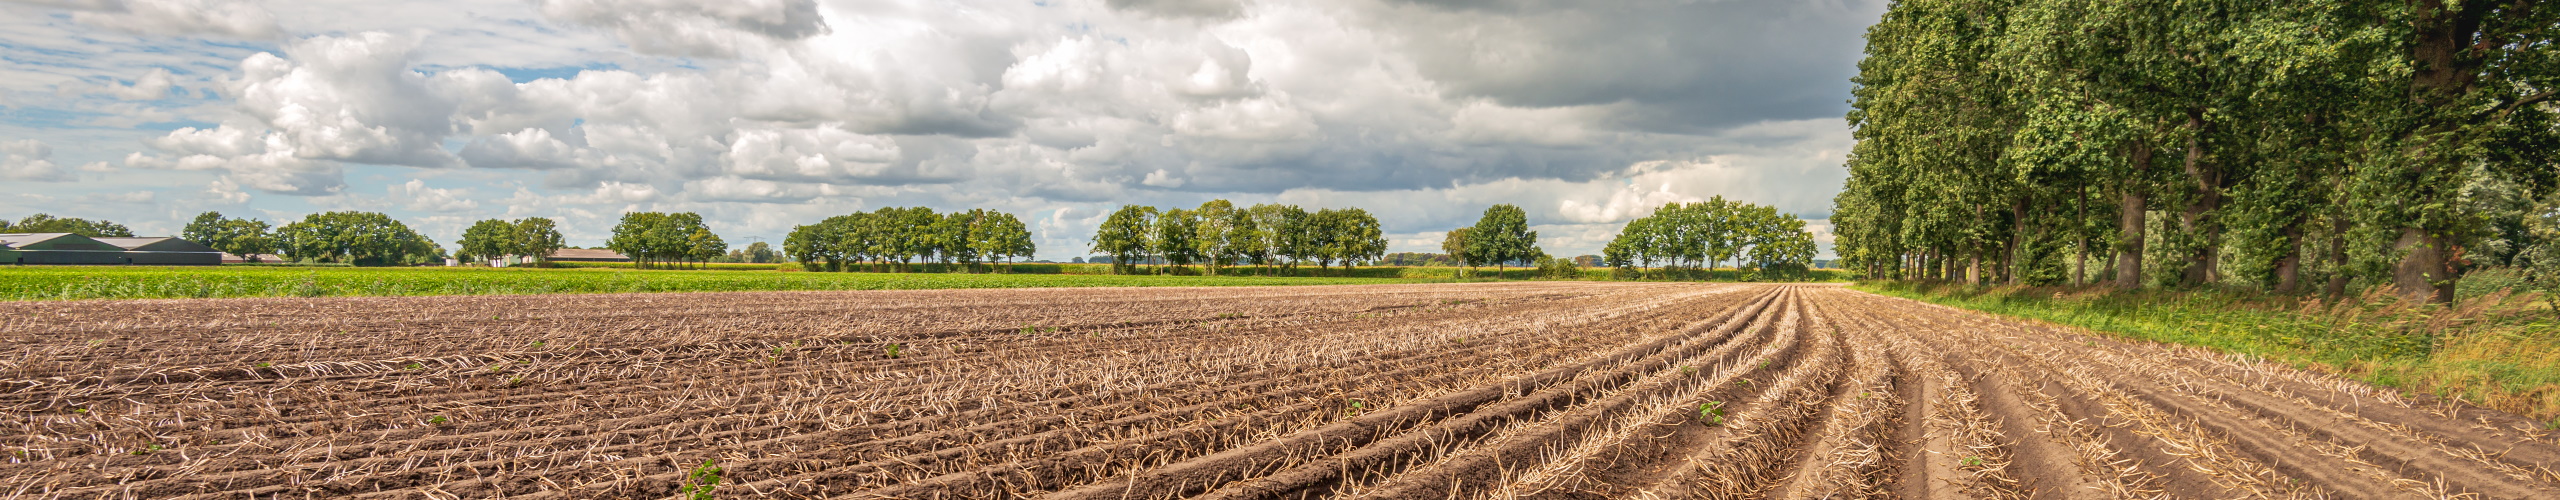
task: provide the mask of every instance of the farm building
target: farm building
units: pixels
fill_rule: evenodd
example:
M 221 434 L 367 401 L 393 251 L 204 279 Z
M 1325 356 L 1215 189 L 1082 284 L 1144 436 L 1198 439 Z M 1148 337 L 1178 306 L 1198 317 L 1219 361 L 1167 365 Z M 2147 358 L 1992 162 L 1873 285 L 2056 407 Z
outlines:
M 256 258 L 255 263 L 284 263 L 290 261 L 279 255 L 270 253 L 266 254 L 252 254 L 248 256 L 243 256 L 226 253 L 221 253 L 221 262 L 225 264 L 244 263 L 254 263 L 249 259 Z
M 602 249 L 561 249 L 553 252 L 547 259 L 556 262 L 631 262 L 630 258 L 614 251 Z
M 219 265 L 222 255 L 219 251 L 196 243 L 173 237 L 104 237 L 94 238 L 68 233 L 13 233 L 0 235 L 0 263 L 27 265 Z

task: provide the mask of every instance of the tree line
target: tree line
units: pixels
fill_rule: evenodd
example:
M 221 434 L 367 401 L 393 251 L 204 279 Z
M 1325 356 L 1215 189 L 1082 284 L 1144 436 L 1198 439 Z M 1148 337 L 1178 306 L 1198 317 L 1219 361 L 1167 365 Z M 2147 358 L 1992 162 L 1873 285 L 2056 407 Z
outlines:
M 439 262 L 446 258 L 445 251 L 432 240 L 384 214 L 371 212 L 343 211 L 309 214 L 301 220 L 270 229 L 270 224 L 261 220 L 226 217 L 215 210 L 200 214 L 182 229 L 180 237 L 256 263 L 259 254 L 276 253 L 291 261 L 373 266 L 390 265 L 419 265 Z
M 132 237 L 133 233 L 123 225 L 109 221 L 59 217 L 44 213 L 36 213 L 15 221 L 0 220 L 0 233 L 68 233 L 91 237 Z
M 2287 293 L 2344 293 L 2352 282 L 2389 285 L 2406 298 L 2448 302 L 2462 273 L 2485 266 L 2551 266 L 2560 259 L 2554 240 L 2533 234 L 2534 219 L 2559 212 L 2560 132 L 2552 99 L 2560 84 L 2553 43 L 2560 11 L 2531 1 L 2286 2 L 2134 0 L 1953 0 L 1894 3 L 1869 33 L 1848 116 L 1856 137 L 1846 188 L 1835 198 L 1836 249 L 1845 265 L 1874 276 L 2033 284 L 2112 282 L 2118 287 L 2240 285 Z
M 1257 266 L 1290 268 L 1311 261 L 1326 269 L 1338 261 L 1347 267 L 1362 261 L 1372 261 L 1384 256 L 1387 245 L 1379 220 L 1360 208 L 1306 210 L 1295 205 L 1261 204 L 1240 208 L 1225 199 L 1210 201 L 1194 209 L 1170 209 L 1133 205 L 1124 206 L 1105 218 L 1093 237 L 1091 251 L 1107 255 L 1115 273 L 1135 273 L 1137 264 L 1157 259 L 1175 268 L 1202 263 L 1211 275 L 1225 267 L 1249 263 Z
M 552 219 L 543 217 L 528 217 L 511 221 L 500 219 L 485 219 L 477 222 L 465 230 L 457 244 L 456 259 L 466 261 L 490 260 L 511 256 L 532 257 L 539 265 L 548 265 L 548 256 L 568 245 Z
M 865 263 L 900 271 L 918 259 L 945 264 L 958 264 L 969 270 L 984 262 L 1005 261 L 1033 256 L 1037 250 L 1027 226 L 1010 213 L 979 208 L 938 214 L 928 207 L 885 207 L 875 211 L 831 217 L 815 224 L 796 226 L 783 243 L 784 252 L 809 271 L 847 271 Z
M 1660 267 L 1663 272 L 1712 269 L 1731 259 L 1738 265 L 1747 263 L 1759 273 L 1777 275 L 1801 275 L 1808 272 L 1819 249 L 1801 218 L 1778 212 L 1774 207 L 1733 201 L 1718 196 L 1703 202 L 1666 204 L 1648 216 L 1630 221 L 1602 251 L 1605 262 L 1624 273 L 1634 273 L 1637 267 Z

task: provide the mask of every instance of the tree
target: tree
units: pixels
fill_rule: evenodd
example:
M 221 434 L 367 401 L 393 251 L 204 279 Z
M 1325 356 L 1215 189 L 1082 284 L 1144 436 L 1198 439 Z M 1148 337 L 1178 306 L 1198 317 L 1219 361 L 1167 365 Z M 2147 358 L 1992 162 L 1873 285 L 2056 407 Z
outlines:
M 477 222 L 465 230 L 460 240 L 457 241 L 457 257 L 462 260 L 481 261 L 493 260 L 514 254 L 515 225 L 507 221 L 499 219 L 485 219 Z
M 295 260 L 340 263 L 362 266 L 411 265 L 427 263 L 442 251 L 434 242 L 386 215 L 372 212 L 341 211 L 307 215 L 302 221 L 285 225 L 276 231 L 277 244 L 287 258 Z
M 1199 218 L 1195 212 L 1183 209 L 1162 210 L 1155 219 L 1149 243 L 1155 255 L 1163 259 L 1165 263 L 1178 269 L 1200 260 L 1202 256 L 1197 241 Z
M 634 212 L 625 214 L 615 228 L 606 247 L 631 258 L 638 268 L 653 268 L 672 263 L 689 262 L 707 262 L 726 253 L 727 245 L 715 234 L 709 231 L 698 214 L 690 212 L 674 213 Z
M 123 225 L 103 220 L 91 220 L 79 218 L 62 218 L 43 213 L 37 213 L 23 218 L 13 224 L 0 224 L 0 231 L 20 233 L 68 233 L 91 237 L 132 237 L 133 233 Z
M 1445 237 L 1442 246 L 1443 251 L 1455 261 L 1471 269 L 1479 263 L 1468 252 L 1468 235 L 1472 232 L 1472 228 L 1464 227 L 1448 231 Z
M 1134 272 L 1134 266 L 1148 257 L 1153 249 L 1149 243 L 1156 211 L 1153 207 L 1126 205 L 1117 210 L 1105 220 L 1093 237 L 1091 251 L 1110 255 L 1115 275 Z
M 549 267 L 548 256 L 567 246 L 553 219 L 542 217 L 529 217 L 513 221 L 509 240 L 510 246 L 505 251 L 510 254 L 533 257 L 538 265 Z
M 1203 204 L 1193 211 L 1199 221 L 1193 240 L 1195 252 L 1204 258 L 1209 275 L 1216 275 L 1221 267 L 1232 265 L 1242 260 L 1242 249 L 1249 244 L 1241 244 L 1236 240 L 1251 237 L 1251 219 L 1244 211 L 1236 209 L 1230 201 L 1218 199 Z
M 1507 269 L 1507 263 L 1528 259 L 1536 249 L 1537 233 L 1528 230 L 1524 211 L 1514 205 L 1498 204 L 1487 209 L 1471 229 L 1466 253 L 1496 263 L 1499 272 Z
M 1357 208 L 1342 209 L 1340 217 L 1342 224 L 1336 244 L 1340 248 L 1339 255 L 1345 262 L 1346 267 L 1352 267 L 1356 262 L 1377 260 L 1386 253 L 1388 243 L 1384 237 L 1382 228 L 1378 220 L 1363 209 Z
M 251 219 L 232 219 L 224 217 L 219 212 L 209 211 L 201 214 L 183 229 L 181 237 L 239 257 L 253 263 L 261 261 L 258 255 L 276 251 L 274 237 L 269 233 L 270 225 L 263 221 Z

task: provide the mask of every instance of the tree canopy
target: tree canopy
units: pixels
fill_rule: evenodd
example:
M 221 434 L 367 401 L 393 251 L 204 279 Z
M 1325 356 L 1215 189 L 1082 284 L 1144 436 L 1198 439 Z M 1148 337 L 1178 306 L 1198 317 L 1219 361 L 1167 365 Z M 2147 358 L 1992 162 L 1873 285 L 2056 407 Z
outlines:
M 1471 263 L 1491 263 L 1502 269 L 1514 262 L 1524 262 L 1532 264 L 1545 256 L 1536 248 L 1538 233 L 1529 230 L 1524 210 L 1508 203 L 1490 206 L 1470 229 L 1465 237 L 1465 254 Z
M 384 214 L 373 212 L 340 211 L 307 215 L 302 221 L 287 224 L 276 230 L 276 244 L 285 257 L 296 261 L 342 263 L 362 266 L 411 265 L 425 264 L 439 260 L 443 250 L 431 240 Z
M 630 258 L 637 267 L 648 268 L 691 262 L 707 262 L 724 255 L 728 249 L 726 243 L 708 229 L 699 215 L 691 212 L 670 213 L 650 212 L 632 212 L 623 215 L 606 247 Z
M 1630 271 L 1636 266 L 1658 266 L 1669 269 L 1712 269 L 1729 260 L 1754 267 L 1758 272 L 1800 275 L 1809 270 L 1819 249 L 1803 220 L 1792 214 L 1779 213 L 1774 207 L 1726 200 L 1720 196 L 1702 202 L 1665 204 L 1650 215 L 1629 222 L 1604 250 L 1604 261 L 1611 266 Z
M 1140 263 L 1159 262 L 1177 267 L 1203 263 L 1212 274 L 1223 267 L 1249 263 L 1257 265 L 1290 267 L 1311 261 L 1327 268 L 1337 261 L 1348 265 L 1382 259 L 1388 246 L 1378 220 L 1361 208 L 1321 209 L 1312 213 L 1292 205 L 1259 204 L 1239 209 L 1227 200 L 1212 200 L 1195 209 L 1165 209 L 1132 205 L 1119 208 L 1098 227 L 1090 250 L 1109 255 L 1116 272 L 1131 272 Z
M 2135 0 L 1958 0 L 1895 3 L 1868 33 L 1848 119 L 1854 130 L 1847 185 L 1835 200 L 1836 247 L 1844 265 L 1878 276 L 2037 284 L 2112 280 L 2120 287 L 2242 285 L 2296 293 L 2318 284 L 2333 295 L 2355 282 L 2389 285 L 2408 298 L 2445 301 L 2465 268 L 2510 263 L 2524 247 L 2523 208 L 2555 188 L 2554 87 L 2560 87 L 2560 58 L 2551 49 L 2560 11 L 2525 2 L 2278 2 Z
M 0 232 L 15 233 L 69 233 L 92 237 L 131 237 L 135 235 L 125 226 L 110 221 L 57 217 L 44 213 L 37 213 L 20 219 L 15 222 L 0 221 Z
M 217 211 L 208 211 L 198 215 L 183 229 L 180 237 L 242 258 L 246 262 L 260 262 L 259 254 L 276 252 L 277 243 L 268 223 L 260 220 L 227 218 Z
M 785 240 L 783 251 L 810 271 L 845 271 L 860 263 L 905 264 L 921 259 L 969 267 L 984 262 L 1032 256 L 1036 250 L 1026 226 L 1011 213 L 980 209 L 939 214 L 927 207 L 885 207 L 875 211 L 831 217 L 816 224 L 796 226 Z M 903 270 L 904 266 L 889 266 L 894 270 Z
M 481 220 L 468 228 L 457 243 L 457 254 L 466 260 L 481 260 L 515 256 L 531 257 L 547 264 L 549 255 L 566 246 L 565 242 L 552 218 L 530 217 L 511 221 L 496 219 Z

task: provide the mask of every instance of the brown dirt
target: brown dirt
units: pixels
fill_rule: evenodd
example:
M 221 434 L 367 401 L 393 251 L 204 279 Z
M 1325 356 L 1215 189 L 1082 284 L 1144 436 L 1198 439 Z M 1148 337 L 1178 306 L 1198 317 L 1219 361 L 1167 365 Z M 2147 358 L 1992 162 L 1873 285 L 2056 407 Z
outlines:
M 2348 381 L 2190 348 L 2134 343 L 1820 285 L 1503 283 L 1340 287 L 916 291 L 479 297 L 105 301 L 0 304 L 0 494 L 0 498 L 639 498 L 675 496 L 696 464 L 715 459 L 725 469 L 722 498 L 2126 498 L 2560 498 L 2560 438 L 2515 416 L 2444 401 L 2415 401 Z

